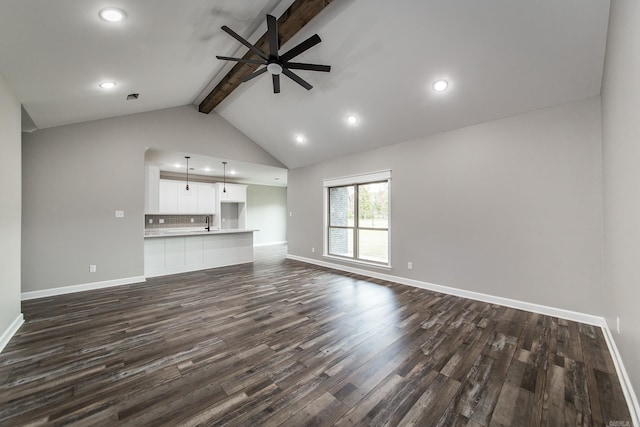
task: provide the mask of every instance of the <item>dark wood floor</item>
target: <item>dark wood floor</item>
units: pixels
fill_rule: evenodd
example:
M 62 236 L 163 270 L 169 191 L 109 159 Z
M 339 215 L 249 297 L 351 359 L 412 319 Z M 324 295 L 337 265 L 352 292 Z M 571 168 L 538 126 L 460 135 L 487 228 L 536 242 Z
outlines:
M 629 414 L 601 329 L 578 323 L 347 274 L 283 259 L 283 247 L 258 250 L 256 263 L 152 279 L 146 283 L 23 302 L 25 323 L 0 356 L 0 425 L 147 425 L 154 426 L 231 425 L 235 426 L 364 425 L 470 426 L 569 425 L 630 425 Z

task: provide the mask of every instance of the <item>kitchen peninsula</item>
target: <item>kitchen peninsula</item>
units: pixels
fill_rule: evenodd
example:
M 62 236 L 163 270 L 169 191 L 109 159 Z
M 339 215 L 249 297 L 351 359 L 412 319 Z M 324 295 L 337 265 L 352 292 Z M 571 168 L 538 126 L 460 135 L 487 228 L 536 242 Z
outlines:
M 189 228 L 181 229 L 168 229 L 157 229 L 145 230 L 144 256 L 145 260 L 145 276 L 150 277 L 224 266 L 245 263 L 253 262 L 253 232 L 257 230 L 236 229 L 210 230 Z

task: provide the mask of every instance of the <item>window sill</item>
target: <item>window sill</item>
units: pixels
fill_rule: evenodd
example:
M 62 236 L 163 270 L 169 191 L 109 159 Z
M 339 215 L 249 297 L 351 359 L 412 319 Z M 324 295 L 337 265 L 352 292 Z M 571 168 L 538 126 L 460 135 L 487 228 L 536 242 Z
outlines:
M 391 264 L 383 265 L 385 264 L 380 264 L 369 262 L 341 257 L 332 255 L 323 254 L 323 258 L 325 258 L 342 262 L 361 266 L 366 267 L 371 267 L 389 271 L 392 270 Z

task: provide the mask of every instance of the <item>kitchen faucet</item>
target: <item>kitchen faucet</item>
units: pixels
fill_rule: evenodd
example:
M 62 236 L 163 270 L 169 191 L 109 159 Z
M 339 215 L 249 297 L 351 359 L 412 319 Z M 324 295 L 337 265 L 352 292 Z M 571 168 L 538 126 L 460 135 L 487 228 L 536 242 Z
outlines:
M 208 214 L 205 218 L 205 222 L 206 226 L 205 229 L 208 233 L 210 230 L 209 218 Z

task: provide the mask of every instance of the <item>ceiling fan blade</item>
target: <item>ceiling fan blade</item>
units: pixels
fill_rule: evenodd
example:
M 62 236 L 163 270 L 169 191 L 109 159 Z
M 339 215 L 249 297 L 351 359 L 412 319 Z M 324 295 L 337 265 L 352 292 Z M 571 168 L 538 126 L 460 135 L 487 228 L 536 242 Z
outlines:
M 315 34 L 299 44 L 280 56 L 281 61 L 285 62 L 299 55 L 314 46 L 321 42 L 320 37 L 316 34 Z
M 242 82 L 246 82 L 266 72 L 267 71 L 266 67 L 263 67 L 252 73 L 244 77 L 241 81 Z
M 269 59 L 267 55 L 232 30 L 226 26 L 221 26 L 222 30 L 226 32 L 247 47 L 254 53 L 266 60 Z
M 280 93 L 280 75 L 276 74 L 274 74 L 272 75 L 273 87 L 274 93 Z
M 222 60 L 231 61 L 235 61 L 241 63 L 253 64 L 266 65 L 266 61 L 260 60 L 254 60 L 250 59 L 238 58 L 222 56 L 216 56 L 217 59 Z
M 287 69 L 283 69 L 282 72 L 284 74 L 302 86 L 307 90 L 311 90 L 313 86 L 289 70 Z
M 271 15 L 267 15 L 267 21 L 269 41 L 269 53 L 271 57 L 277 57 L 279 48 L 278 44 L 278 28 L 277 21 L 275 17 Z
M 332 66 L 324 65 L 313 64 L 299 63 L 289 62 L 282 65 L 286 68 L 300 70 L 306 70 L 326 72 L 330 72 Z

